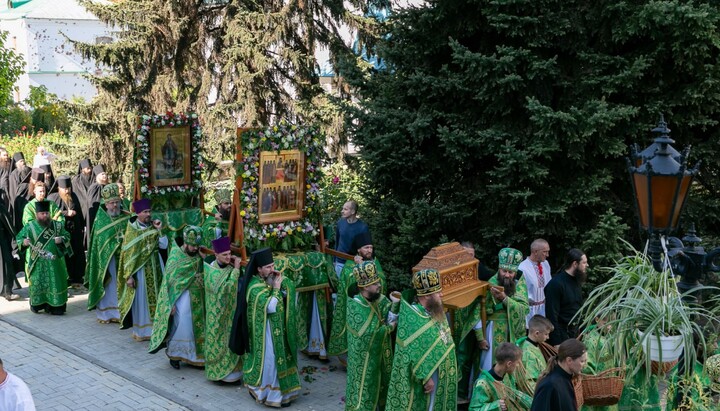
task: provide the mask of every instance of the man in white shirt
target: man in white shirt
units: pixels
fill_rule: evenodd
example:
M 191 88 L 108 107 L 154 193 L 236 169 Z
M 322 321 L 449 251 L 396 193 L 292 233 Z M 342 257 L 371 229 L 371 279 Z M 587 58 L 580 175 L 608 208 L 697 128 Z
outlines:
M 16 376 L 5 371 L 2 360 L 0 358 L 0 409 L 4 411 L 35 411 L 35 407 L 30 390 L 23 380 Z
M 551 268 L 547 259 L 549 256 L 550 250 L 549 243 L 540 237 L 532 242 L 530 255 L 518 266 L 526 280 L 528 296 L 528 300 L 530 311 L 526 319 L 526 328 L 529 321 L 535 314 L 545 316 L 545 295 L 544 290 L 545 286 L 551 279 Z

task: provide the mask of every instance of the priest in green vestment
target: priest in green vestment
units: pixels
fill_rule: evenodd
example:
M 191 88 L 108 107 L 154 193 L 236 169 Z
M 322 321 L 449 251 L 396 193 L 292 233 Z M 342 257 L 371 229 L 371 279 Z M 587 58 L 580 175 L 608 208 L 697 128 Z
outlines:
M 213 196 L 216 201 L 216 205 L 213 210 L 213 215 L 207 215 L 202 225 L 203 235 L 203 245 L 209 248 L 211 245 L 211 241 L 228 235 L 230 214 L 232 203 L 232 191 L 228 189 L 218 189 Z
M 414 273 L 412 278 L 413 290 L 406 291 L 402 299 L 397 328 L 395 352 L 388 392 L 386 409 L 391 410 L 424 411 L 454 411 L 457 407 L 457 396 L 458 372 L 454 344 L 442 302 L 442 286 L 439 271 L 432 269 L 426 269 Z
M 167 248 L 169 239 L 161 233 L 162 223 L 158 220 L 151 221 L 151 203 L 149 199 L 141 199 L 133 203 L 133 208 L 137 216 L 136 220 L 128 224 L 126 230 L 120 254 L 120 260 L 118 272 L 118 289 L 121 324 L 122 329 L 132 328 L 132 338 L 138 341 L 145 341 L 150 339 L 152 334 L 152 322 L 155 312 L 157 297 L 162 280 L 164 265 L 159 253 L 160 248 Z
M 527 289 L 524 276 L 517 280 L 518 268 L 519 264 L 523 259 L 522 253 L 518 250 L 510 248 L 504 248 L 498 253 L 499 265 L 498 273 L 489 280 L 490 286 L 486 300 L 486 310 L 488 322 L 484 330 L 484 338 L 488 345 L 494 363 L 494 353 L 497 346 L 503 342 L 514 342 L 521 337 L 526 334 L 525 322 L 529 311 Z
M 467 307 L 456 310 L 453 328 L 453 335 L 457 345 L 458 364 L 461 374 L 459 393 L 461 399 L 467 400 L 469 392 L 467 387 L 472 385 L 472 377 L 477 376 L 480 369 L 488 370 L 494 361 L 494 347 L 503 342 L 514 342 L 521 337 L 526 335 L 526 318 L 529 311 L 527 289 L 524 276 L 517 280 L 518 267 L 523 258 L 522 252 L 511 248 L 502 248 L 498 255 L 499 264 L 497 273 L 487 281 L 491 284 L 486 299 L 487 324 L 481 324 L 481 298 L 477 299 Z
M 205 352 L 205 375 L 208 380 L 229 383 L 242 382 L 242 357 L 231 351 L 229 346 L 231 327 L 237 305 L 237 298 L 238 284 L 241 274 L 240 259 L 231 255 L 231 243 L 229 238 L 225 236 L 211 242 L 216 259 L 209 264 L 204 264 L 205 307 L 206 314 L 204 354 Z
M 203 277 L 203 261 L 199 251 L 202 241 L 202 228 L 190 225 L 184 227 L 182 235 L 183 242 L 180 246 L 177 241 L 172 244 L 169 254 L 161 287 L 159 292 L 149 347 L 149 352 L 153 354 L 165 347 L 172 368 L 179 369 L 181 361 L 194 366 L 203 366 L 205 362 L 204 353 L 205 331 L 205 311 Z
M 23 209 L 22 220 L 23 226 L 31 221 L 35 220 L 36 209 L 35 205 L 38 201 L 42 201 L 46 200 L 47 194 L 47 187 L 43 181 L 37 181 L 34 185 L 33 194 L 34 192 L 34 198 L 27 203 Z M 64 222 L 64 218 L 60 210 L 55 203 L 51 201 L 49 203 L 49 207 L 50 218 L 54 220 Z
M 300 389 L 300 380 L 297 367 L 297 328 L 295 322 L 295 291 L 293 281 L 275 270 L 270 247 L 253 252 L 246 270 L 240 295 L 244 295 L 247 301 L 245 312 L 240 311 L 233 321 L 233 328 L 230 345 L 234 352 L 239 344 L 248 352 L 243 364 L 244 382 L 257 403 L 273 407 L 285 406 L 298 397 Z M 247 326 L 247 341 L 237 342 L 238 338 L 243 339 L 242 324 Z
M 365 261 L 355 266 L 353 270 L 356 286 L 352 286 L 348 291 L 347 310 L 347 325 L 348 361 L 346 386 L 345 411 L 367 411 L 384 410 L 388 385 L 392 369 L 392 357 L 391 334 L 396 326 L 400 299 L 391 295 L 389 299 L 380 293 L 382 288 L 376 265 L 373 261 Z
M 482 370 L 475 383 L 469 408 L 470 411 L 528 411 L 532 402 L 532 396 L 523 391 L 515 385 L 515 379 L 511 378 L 518 368 L 522 366 L 522 350 L 512 343 L 505 342 L 498 345 L 496 352 L 496 362 L 490 370 Z
M 25 271 L 28 279 L 30 304 L 31 310 L 36 313 L 42 310 L 46 310 L 52 314 L 57 315 L 64 314 L 68 297 L 67 292 L 68 274 L 64 257 L 72 252 L 70 234 L 65 230 L 63 222 L 55 221 L 50 218 L 50 202 L 43 200 L 35 204 L 36 215 L 34 220 L 27 223 L 16 236 L 16 240 L 26 252 Z
M 94 235 L 88 248 L 87 261 L 85 276 L 85 285 L 88 289 L 88 298 L 87 302 L 88 310 L 96 310 L 97 321 L 104 324 L 120 322 L 120 315 L 118 299 L 118 264 L 122 242 L 131 214 L 121 209 L 119 191 L 118 187 L 115 183 L 104 186 L 101 192 L 102 204 L 99 208 L 93 226 Z
M 554 327 L 552 323 L 545 317 L 535 314 L 528 322 L 528 335 L 517 340 L 516 345 L 522 350 L 522 358 L 521 365 L 515 372 L 512 377 L 516 382 L 515 384 L 524 392 L 532 396 L 535 390 L 536 385 L 540 375 L 547 368 L 547 363 L 540 349 L 540 345 L 546 342 Z
M 353 272 L 354 267 L 364 261 L 374 261 L 380 280 L 382 295 L 386 291 L 385 282 L 385 275 L 379 262 L 374 256 L 374 250 L 370 233 L 366 231 L 355 236 L 353 240 L 353 250 L 357 250 L 357 254 L 353 260 L 347 260 L 343 267 L 337 282 L 337 297 L 333 313 L 330 336 L 327 353 L 332 356 L 343 356 L 348 350 L 346 321 L 347 303 L 348 299 L 353 297 L 348 295 L 348 291 L 355 283 Z M 342 357 L 341 362 L 346 361 Z

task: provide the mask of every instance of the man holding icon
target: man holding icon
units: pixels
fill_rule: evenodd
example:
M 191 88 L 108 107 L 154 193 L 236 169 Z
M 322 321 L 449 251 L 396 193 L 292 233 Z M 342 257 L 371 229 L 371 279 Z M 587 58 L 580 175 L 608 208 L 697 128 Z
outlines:
M 118 291 L 121 320 L 121 328 L 126 329 L 132 327 L 132 337 L 137 341 L 149 340 L 152 335 L 152 326 L 159 287 L 161 286 L 164 269 L 164 265 L 159 253 L 159 248 L 168 249 L 168 238 L 161 233 L 162 223 L 158 220 L 151 221 L 151 203 L 149 199 L 141 199 L 133 203 L 133 208 L 138 218 L 133 222 L 128 224 L 125 233 L 120 255 L 118 271 Z
M 45 310 L 55 315 L 60 315 L 64 314 L 68 297 L 67 290 L 68 273 L 64 256 L 72 254 L 70 234 L 65 230 L 63 222 L 55 221 L 50 218 L 50 202 L 43 200 L 35 203 L 35 219 L 28 222 L 16 236 L 16 241 L 26 251 L 25 271 L 28 279 L 30 304 L 31 310 L 35 313 Z

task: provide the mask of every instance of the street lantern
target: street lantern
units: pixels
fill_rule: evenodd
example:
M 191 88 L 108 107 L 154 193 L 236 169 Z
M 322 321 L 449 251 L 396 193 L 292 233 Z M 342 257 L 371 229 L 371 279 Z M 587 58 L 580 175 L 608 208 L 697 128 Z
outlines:
M 669 234 L 674 231 L 677 226 L 681 212 L 685 204 L 693 178 L 697 174 L 699 165 L 689 170 L 686 162 L 690 151 L 689 146 L 677 157 L 677 152 L 671 145 L 674 141 L 669 136 L 670 131 L 662 115 L 657 127 L 651 131 L 659 134 L 652 143 L 656 148 L 650 157 L 634 157 L 635 165 L 628 160 L 628 165 L 641 229 L 647 231 L 650 238 L 650 254 L 656 269 L 661 270 L 660 251 L 660 236 Z M 652 146 L 642 152 L 647 154 Z

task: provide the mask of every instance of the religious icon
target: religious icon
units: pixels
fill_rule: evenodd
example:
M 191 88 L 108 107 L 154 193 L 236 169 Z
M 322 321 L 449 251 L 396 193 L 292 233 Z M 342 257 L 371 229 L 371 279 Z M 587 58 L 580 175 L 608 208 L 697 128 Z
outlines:
M 305 160 L 304 154 L 297 150 L 284 150 L 279 152 L 265 151 L 260 153 L 260 167 L 258 204 L 259 216 L 259 223 L 264 224 L 297 220 L 301 218 L 304 200 L 304 186 L 302 172 Z
M 151 133 L 150 144 L 150 174 L 152 186 L 186 185 L 191 183 L 191 162 L 192 156 L 190 126 L 185 126 L 181 127 L 173 127 L 153 128 Z

